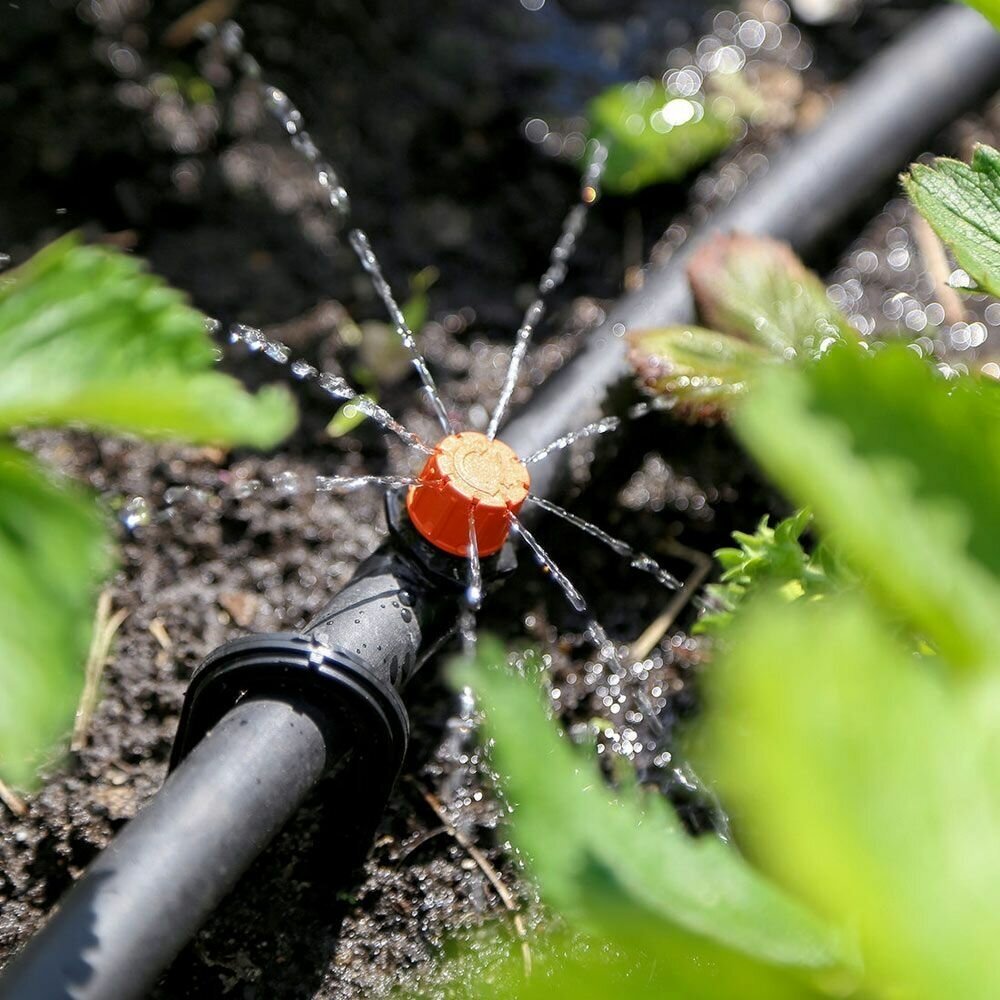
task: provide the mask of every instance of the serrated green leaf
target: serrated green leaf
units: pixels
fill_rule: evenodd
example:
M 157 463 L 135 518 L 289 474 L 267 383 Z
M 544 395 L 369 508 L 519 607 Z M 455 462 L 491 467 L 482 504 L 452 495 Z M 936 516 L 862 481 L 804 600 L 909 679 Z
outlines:
M 705 325 L 767 348 L 777 356 L 786 359 L 815 356 L 823 344 L 838 340 L 857 340 L 857 334 L 844 316 L 829 300 L 825 286 L 815 274 L 807 269 L 787 244 L 768 238 L 736 233 L 715 235 L 694 253 L 688 266 L 689 277 L 701 320 Z
M 743 958 L 741 967 L 749 982 L 771 982 L 775 967 L 829 970 L 842 956 L 833 933 L 801 906 L 758 875 L 739 855 L 714 837 L 690 838 L 664 800 L 633 787 L 620 789 L 615 799 L 604 784 L 594 763 L 575 751 L 546 718 L 534 686 L 510 674 L 498 644 L 481 642 L 477 669 L 463 672 L 462 681 L 473 684 L 486 708 L 489 732 L 496 739 L 495 758 L 509 794 L 517 806 L 513 819 L 515 838 L 529 856 L 547 899 L 579 926 L 619 940 L 623 932 L 632 945 L 657 949 L 683 938 L 690 954 L 721 949 Z
M 270 446 L 292 428 L 295 410 L 285 392 L 271 389 L 251 397 L 236 380 L 211 371 L 215 357 L 203 317 L 133 258 L 105 248 L 81 246 L 72 235 L 50 245 L 0 283 L 0 432 L 20 426 L 73 424 L 202 442 Z M 68 725 L 78 698 L 96 585 L 109 566 L 102 521 L 79 493 L 52 485 L 25 454 L 0 443 L 0 722 L 0 770 L 16 784 L 30 781 L 42 750 Z
M 899 615 L 958 666 L 981 666 L 994 658 L 996 622 L 1000 604 L 1000 539 L 994 527 L 1000 496 L 1000 393 L 996 386 L 968 379 L 949 382 L 903 346 L 889 347 L 875 356 L 846 344 L 800 372 L 772 370 L 736 416 L 736 429 L 761 464 L 797 502 L 810 505 L 830 541 L 893 615 Z
M 0 774 L 15 785 L 30 785 L 42 753 L 70 726 L 83 681 L 82 664 L 85 657 L 97 588 L 111 566 L 108 535 L 90 499 L 67 486 L 54 484 L 27 454 L 0 444 L 0 690 Z
M 161 374 L 137 373 L 134 377 L 80 384 L 70 393 L 54 393 L 40 406 L 24 401 L 6 406 L 0 400 L 0 417 L 12 426 L 80 424 L 112 431 L 135 432 L 149 439 L 171 439 L 197 443 L 237 443 L 263 449 L 273 446 L 291 427 L 295 412 L 283 387 L 267 387 L 251 397 L 237 380 L 213 371 L 186 375 L 165 371 Z
M 717 550 L 714 554 L 723 569 L 720 583 L 710 585 L 707 590 L 716 610 L 710 610 L 702 616 L 695 627 L 694 632 L 720 634 L 732 623 L 733 615 L 747 601 L 763 593 L 777 594 L 786 600 L 813 599 L 824 597 L 850 584 L 850 575 L 833 557 L 827 546 L 820 544 L 814 552 L 807 552 L 799 540 L 811 521 L 809 509 L 803 509 L 771 528 L 765 516 L 753 535 L 733 531 L 733 537 L 740 547 Z
M 645 387 L 658 395 L 672 398 L 681 415 L 702 419 L 727 414 L 731 407 L 747 390 L 757 366 L 776 360 L 766 350 L 744 340 L 699 327 L 680 326 L 629 331 L 629 360 Z
M 736 123 L 734 117 L 723 117 L 699 100 L 671 95 L 661 83 L 645 79 L 634 83 L 612 86 L 591 101 L 586 109 L 590 137 L 599 140 L 608 147 L 608 158 L 602 185 L 610 193 L 627 194 L 656 183 L 679 181 L 729 146 L 736 136 Z
M 696 741 L 699 770 L 717 780 L 746 848 L 771 875 L 838 924 L 856 931 L 864 960 L 865 996 L 926 998 L 1000 996 L 1000 972 L 995 953 L 1000 921 L 994 890 L 1000 879 L 996 838 L 1000 825 L 997 676 L 990 675 L 970 686 L 956 682 L 936 661 L 917 659 L 859 598 L 837 597 L 819 604 L 758 602 L 736 624 L 725 652 L 706 676 L 709 712 Z
M 970 165 L 948 158 L 936 158 L 931 165 L 913 163 L 909 173 L 902 178 L 907 194 L 938 235 L 952 250 L 959 263 L 981 289 L 1000 297 L 1000 151 L 985 145 L 978 145 Z
M 295 409 L 285 390 L 271 389 L 250 397 L 236 380 L 212 371 L 215 351 L 204 327 L 204 317 L 184 303 L 181 295 L 144 270 L 140 261 L 108 248 L 80 245 L 72 235 L 51 244 L 2 281 L 0 299 L 0 430 L 20 426 L 80 423 L 97 428 L 134 432 L 153 437 L 178 436 L 190 441 L 269 447 L 286 435 L 294 425 Z
M 683 418 L 707 422 L 727 416 L 752 386 L 755 371 L 764 365 L 811 360 L 837 342 L 857 340 L 857 333 L 829 300 L 824 284 L 800 262 L 788 245 L 762 237 L 720 234 L 711 238 L 693 254 L 689 267 L 689 276 L 702 322 L 723 332 L 696 326 L 632 331 L 629 360 L 646 389 L 673 401 L 675 411 Z

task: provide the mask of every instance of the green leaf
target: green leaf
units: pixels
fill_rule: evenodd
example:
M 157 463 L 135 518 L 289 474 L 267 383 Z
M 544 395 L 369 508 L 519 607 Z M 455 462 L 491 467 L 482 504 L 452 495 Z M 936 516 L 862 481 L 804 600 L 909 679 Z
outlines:
M 674 400 L 674 409 L 680 416 L 703 420 L 723 417 L 747 390 L 755 370 L 760 364 L 773 362 L 774 358 L 765 349 L 741 339 L 694 326 L 681 326 L 629 331 L 629 360 L 645 387 L 659 396 L 665 396 Z
M 401 310 L 408 327 L 417 334 L 427 322 L 430 303 L 428 293 L 429 289 L 438 281 L 439 271 L 433 267 L 427 267 L 418 272 L 409 279 L 409 287 L 410 295 L 407 301 L 402 305 Z
M 985 145 L 977 145 L 970 165 L 949 158 L 936 158 L 931 165 L 913 164 L 909 173 L 902 178 L 907 194 L 941 239 L 952 249 L 959 264 L 982 289 L 1000 297 L 1000 151 Z
M 285 390 L 277 388 L 262 389 L 256 396 L 249 396 L 237 380 L 212 372 L 184 375 L 165 371 L 161 374 L 142 374 L 81 384 L 66 392 L 38 393 L 35 403 L 25 400 L 7 407 L 0 399 L 0 419 L 10 426 L 80 424 L 105 430 L 139 433 L 149 439 L 173 439 L 196 443 L 244 444 L 267 449 L 285 436 L 294 424 L 294 409 Z
M 326 427 L 327 434 L 334 438 L 340 438 L 351 432 L 363 423 L 367 418 L 366 414 L 362 411 L 352 402 L 348 402 L 339 408 Z M 361 398 L 375 399 L 369 395 Z
M 473 684 L 487 711 L 488 731 L 496 739 L 495 759 L 516 808 L 513 819 L 515 839 L 528 855 L 546 898 L 579 927 L 637 946 L 697 956 L 730 951 L 748 982 L 772 982 L 775 967 L 828 970 L 842 956 L 833 934 L 809 912 L 756 873 L 739 855 L 714 837 L 690 838 L 664 800 L 631 787 L 620 789 L 616 796 L 606 787 L 593 760 L 587 760 L 563 738 L 545 717 L 536 688 L 511 674 L 499 645 L 481 641 L 477 669 L 462 672 L 462 682 Z
M 736 429 L 757 459 L 796 502 L 809 505 L 837 552 L 862 574 L 869 589 L 958 666 L 978 666 L 994 659 L 997 614 L 1000 610 L 1000 534 L 996 530 L 996 512 L 1000 507 L 1000 390 L 986 380 L 947 380 L 903 346 L 888 347 L 875 356 L 846 344 L 802 371 L 771 370 L 735 418 Z
M 656 183 L 679 181 L 729 146 L 736 136 L 736 123 L 734 117 L 722 117 L 696 98 L 674 97 L 660 82 L 644 79 L 637 82 L 613 86 L 592 100 L 587 107 L 590 137 L 598 139 L 608 147 L 608 158 L 603 181 L 603 188 L 610 193 L 627 194 Z
M 41 753 L 70 728 L 83 680 L 81 666 L 85 657 L 97 588 L 110 569 L 110 549 L 104 526 L 89 499 L 77 491 L 53 483 L 29 457 L 14 448 L 0 445 L 0 691 L 0 771 L 6 780 L 19 785 L 31 784 Z
M 618 930 L 620 936 L 613 941 L 557 931 L 531 935 L 532 968 L 530 978 L 523 974 L 523 953 L 516 943 L 498 956 L 496 941 L 478 942 L 451 957 L 474 970 L 462 983 L 462 998 L 517 1000 L 611 1000 L 621 997 L 637 1000 L 813 1000 L 826 996 L 787 970 L 762 972 L 734 953 L 718 949 L 689 949 L 684 939 L 665 934 L 655 954 L 642 951 L 629 931 L 643 930 L 624 919 Z M 427 997 L 431 992 L 412 993 L 404 990 L 402 996 Z M 489 958 L 484 968 L 483 951 Z
M 718 549 L 714 554 L 724 570 L 719 584 L 710 585 L 707 589 L 718 609 L 705 614 L 696 625 L 695 631 L 720 634 L 732 623 L 735 613 L 747 600 L 764 592 L 773 593 L 788 601 L 821 598 L 842 588 L 850 582 L 850 577 L 827 547 L 821 544 L 812 552 L 806 552 L 799 539 L 811 522 L 809 509 L 803 509 L 771 528 L 765 515 L 752 535 L 734 531 L 733 536 L 739 547 Z
M 772 239 L 742 234 L 718 234 L 694 252 L 688 267 L 690 281 L 702 322 L 708 326 L 767 348 L 783 359 L 815 356 L 822 346 L 841 339 L 852 341 L 857 339 L 857 334 L 840 311 L 830 302 L 824 285 L 817 276 L 806 268 L 788 245 Z
M 286 435 L 294 426 L 294 407 L 284 390 L 270 389 L 250 397 L 236 380 L 212 371 L 214 350 L 201 315 L 183 303 L 181 295 L 144 270 L 140 261 L 108 248 L 80 245 L 72 235 L 50 245 L 5 279 L 0 288 L 0 428 L 78 423 L 98 428 L 134 432 L 153 437 L 181 437 L 190 441 L 269 447 Z
M 353 367 L 352 372 L 356 382 L 372 390 L 378 385 L 396 384 L 412 372 L 412 358 L 394 326 L 383 321 L 367 320 L 360 325 L 356 345 L 360 364 Z M 427 291 L 437 281 L 438 273 L 435 268 L 426 268 L 409 278 L 410 296 L 400 309 L 410 331 L 418 334 L 427 321 L 430 303 Z M 330 424 L 330 428 L 350 407 L 351 419 L 341 419 L 337 425 L 345 433 L 367 419 L 364 415 L 355 418 L 356 408 L 347 403 Z
M 1000 920 L 994 892 L 1000 881 L 1000 792 L 996 780 L 1000 758 L 1000 681 L 995 674 L 971 684 L 959 683 L 936 662 L 915 658 L 860 599 L 841 597 L 814 604 L 759 602 L 740 620 L 723 655 L 706 675 L 708 715 L 698 739 L 700 771 L 717 780 L 747 850 L 764 869 L 839 925 L 855 929 L 861 948 L 866 982 L 876 996 L 992 998 L 1000 995 L 1000 966 L 995 959 Z
M 211 371 L 216 356 L 202 317 L 133 258 L 105 248 L 81 246 L 72 235 L 50 245 L 0 283 L 0 432 L 21 426 L 73 424 L 202 442 L 237 443 L 270 446 L 294 425 L 294 409 L 286 393 L 269 389 L 250 397 L 236 380 Z M 24 454 L 0 443 L 0 714 L 0 768 L 11 781 L 24 784 L 34 774 L 39 754 L 69 723 L 78 700 L 96 585 L 110 565 L 102 522 L 81 494 L 52 485 Z
M 813 359 L 839 340 L 855 341 L 858 335 L 829 300 L 824 284 L 800 262 L 788 245 L 764 238 L 736 234 L 714 236 L 691 256 L 689 276 L 702 322 L 724 332 L 691 326 L 633 331 L 630 335 L 630 362 L 647 389 L 672 401 L 675 412 L 683 419 L 708 422 L 727 416 L 752 387 L 755 372 L 764 365 Z

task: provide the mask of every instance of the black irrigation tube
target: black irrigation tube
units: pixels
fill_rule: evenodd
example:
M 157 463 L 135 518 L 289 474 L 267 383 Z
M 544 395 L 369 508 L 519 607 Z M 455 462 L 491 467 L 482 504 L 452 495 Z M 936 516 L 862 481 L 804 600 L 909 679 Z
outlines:
M 708 221 L 661 269 L 648 271 L 642 287 L 621 297 L 602 324 L 590 333 L 584 350 L 542 388 L 527 410 L 507 425 L 502 436 L 520 454 L 528 454 L 598 414 L 610 389 L 627 374 L 624 339 L 615 332 L 693 320 L 694 307 L 685 268 L 693 252 L 716 232 L 741 232 L 766 235 L 786 241 L 804 255 L 859 207 L 875 186 L 891 177 L 941 129 L 1000 82 L 1000 39 L 980 15 L 956 5 L 932 13 L 877 56 L 858 73 L 817 128 L 793 142 L 771 162 L 768 172 Z M 550 489 L 559 468 L 551 462 L 544 468 L 533 467 L 532 490 L 543 493 Z
M 332 801 L 343 805 L 354 847 L 365 850 L 405 751 L 408 721 L 398 692 L 434 647 L 455 626 L 460 588 L 459 563 L 430 548 L 409 526 L 397 499 L 389 497 L 390 537 L 302 635 L 252 636 L 224 646 L 205 661 L 190 685 L 174 750 L 173 771 L 161 790 L 80 878 L 44 928 L 10 964 L 0 982 L 1 1000 L 126 1000 L 143 995 L 321 778 L 330 776 Z M 934 134 L 1000 81 L 1000 40 L 979 15 L 955 6 L 932 14 L 863 69 L 818 129 L 800 139 L 662 269 L 647 273 L 644 286 L 622 298 L 583 349 L 507 427 L 501 436 L 524 456 L 591 419 L 626 373 L 622 328 L 689 320 L 693 310 L 684 270 L 687 255 L 712 231 L 738 230 L 773 235 L 805 253 Z M 534 467 L 533 490 L 548 497 L 557 489 L 557 461 Z M 497 580 L 511 564 L 506 549 L 483 569 Z

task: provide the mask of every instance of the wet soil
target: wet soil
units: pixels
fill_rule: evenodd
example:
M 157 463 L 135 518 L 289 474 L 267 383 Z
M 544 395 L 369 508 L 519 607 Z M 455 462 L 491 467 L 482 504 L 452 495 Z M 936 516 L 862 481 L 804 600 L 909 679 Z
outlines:
M 552 0 L 535 14 L 522 5 L 453 0 L 399 4 L 316 0 L 300 10 L 259 2 L 241 12 L 250 48 L 300 106 L 316 140 L 342 166 L 356 209 L 397 287 L 430 263 L 439 270 L 423 342 L 450 405 L 479 427 L 497 394 L 512 334 L 575 188 L 575 172 L 522 139 L 522 123 L 532 117 L 570 116 L 599 85 L 663 68 L 669 52 L 706 30 L 705 7 L 681 2 L 606 5 Z M 17 261 L 70 227 L 135 250 L 212 316 L 270 327 L 305 357 L 351 372 L 357 361 L 343 307 L 358 321 L 379 315 L 375 303 L 325 214 L 307 173 L 245 94 L 227 90 L 211 65 L 195 74 L 195 50 L 168 51 L 157 41 L 184 3 L 107 2 L 13 6 L 0 15 L 0 108 L 12 132 L 0 169 L 0 239 Z M 241 633 L 298 628 L 385 534 L 378 495 L 287 497 L 269 489 L 236 502 L 218 484 L 291 472 L 340 475 L 405 469 L 408 456 L 368 425 L 337 441 L 325 434 L 329 400 L 301 392 L 302 426 L 273 456 L 149 444 L 82 433 L 32 433 L 23 442 L 100 493 L 109 511 L 140 495 L 163 515 L 121 537 L 120 568 L 111 584 L 114 606 L 129 611 L 104 678 L 104 693 L 83 750 L 53 763 L 23 819 L 0 810 L 0 964 L 27 939 L 81 870 L 162 783 L 187 679 L 207 651 Z M 434 963 L 449 936 L 510 926 L 509 916 L 482 871 L 426 804 L 429 791 L 496 867 L 533 922 L 543 919 L 534 891 L 505 842 L 501 808 L 474 741 L 455 738 L 454 697 L 431 663 L 409 691 L 414 737 L 409 758 L 365 866 L 350 886 L 335 888 L 321 878 L 323 802 L 314 799 L 300 812 L 165 976 L 156 997 L 372 998 L 418 980 L 425 995 L 462 995 L 463 967 L 442 976 Z M 620 442 L 575 455 L 572 508 L 659 557 L 682 578 L 699 558 L 780 504 L 722 428 L 688 428 L 654 416 L 632 427 Z M 695 708 L 692 684 L 704 654 L 685 632 L 693 613 L 688 608 L 631 677 L 611 678 L 582 638 L 583 624 L 527 562 L 485 611 L 481 624 L 515 648 L 538 647 L 552 676 L 553 708 L 571 725 L 608 717 L 600 747 L 633 755 L 646 778 L 681 795 L 665 744 L 650 749 L 645 723 L 630 723 L 639 687 L 656 703 L 669 730 Z M 552 323 L 534 351 L 520 398 L 571 355 L 603 299 L 611 297 L 689 199 L 686 191 L 660 188 L 630 200 L 608 198 L 599 205 Z M 670 600 L 602 550 L 551 526 L 539 533 L 618 642 L 631 642 Z M 821 95 L 916 13 L 897 4 L 869 6 L 858 27 L 814 32 L 815 60 L 803 73 L 805 95 Z M 383 386 L 380 400 L 418 432 L 432 429 L 412 381 Z M 233 350 L 224 363 L 252 386 L 282 377 L 275 369 Z M 867 243 L 838 261 L 846 284 L 862 250 L 897 239 L 881 215 Z M 164 494 L 175 485 L 204 487 L 208 498 L 165 505 Z M 732 163 L 753 155 L 781 136 L 751 137 Z M 941 141 L 951 151 L 969 134 L 965 125 Z M 704 182 L 695 198 L 710 204 L 719 188 Z

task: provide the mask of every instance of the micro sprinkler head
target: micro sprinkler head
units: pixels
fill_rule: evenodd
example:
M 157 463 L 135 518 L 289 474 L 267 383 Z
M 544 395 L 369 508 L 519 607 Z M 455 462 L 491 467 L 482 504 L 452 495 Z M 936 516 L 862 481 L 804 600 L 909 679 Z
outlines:
M 474 523 L 476 548 L 479 556 L 488 557 L 500 551 L 507 539 L 510 529 L 510 517 L 518 513 L 528 496 L 530 478 L 525 464 L 507 444 L 477 432 L 462 432 L 445 437 L 436 447 L 423 468 L 418 483 L 408 490 L 406 504 L 411 522 L 423 537 L 434 546 L 454 556 L 469 556 L 470 538 L 470 523 Z

